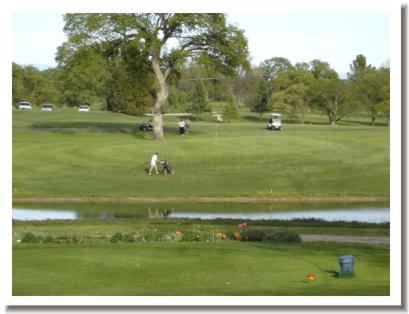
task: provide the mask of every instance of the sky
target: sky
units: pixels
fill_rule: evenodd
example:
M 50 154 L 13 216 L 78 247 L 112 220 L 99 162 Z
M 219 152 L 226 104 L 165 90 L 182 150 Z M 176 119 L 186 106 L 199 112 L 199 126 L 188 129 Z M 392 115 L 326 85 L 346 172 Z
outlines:
M 249 50 L 252 64 L 257 65 L 264 60 L 274 57 L 284 57 L 290 60 L 293 64 L 297 62 L 308 62 L 314 59 L 319 59 L 327 62 L 343 77 L 349 70 L 349 66 L 358 54 L 362 54 L 366 56 L 368 64 L 378 67 L 390 58 L 389 15 L 376 13 L 358 14 L 342 13 L 320 14 L 295 13 L 291 14 L 228 14 L 228 20 L 244 30 L 249 43 Z M 24 65 L 33 64 L 43 68 L 56 65 L 55 56 L 58 46 L 67 39 L 63 31 L 64 22 L 61 14 L 47 14 L 31 13 L 29 14 L 14 14 L 13 19 L 13 62 Z

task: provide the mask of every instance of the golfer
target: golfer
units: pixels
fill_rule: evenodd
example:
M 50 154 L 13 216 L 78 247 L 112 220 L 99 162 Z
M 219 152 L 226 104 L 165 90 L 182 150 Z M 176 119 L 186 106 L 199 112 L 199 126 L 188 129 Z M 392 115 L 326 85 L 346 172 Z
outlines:
M 179 131 L 179 135 L 184 135 L 185 133 L 185 128 L 186 124 L 184 120 L 180 120 L 178 123 Z
M 151 159 L 151 164 L 150 168 L 149 175 L 151 175 L 153 169 L 154 170 L 155 168 L 156 174 L 156 175 L 160 174 L 158 172 L 157 165 L 158 157 L 158 153 L 156 153 L 158 152 L 154 153 Z

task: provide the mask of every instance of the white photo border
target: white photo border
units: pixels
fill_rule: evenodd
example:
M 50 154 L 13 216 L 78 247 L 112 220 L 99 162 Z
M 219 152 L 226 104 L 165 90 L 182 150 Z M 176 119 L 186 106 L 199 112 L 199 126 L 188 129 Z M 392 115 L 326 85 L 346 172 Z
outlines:
M 2 32 L 0 45 L 2 49 L 0 61 L 2 70 L 1 75 L 0 94 L 3 101 L 1 120 L 1 130 L 0 145 L 4 149 L 2 153 L 0 192 L 1 197 L 0 222 L 2 257 L 2 264 L 0 276 L 0 295 L 6 298 L 5 305 L 28 305 L 32 306 L 49 305 L 83 305 L 99 306 L 103 305 L 132 306 L 152 305 L 177 306 L 306 306 L 398 306 L 402 305 L 401 294 L 402 283 L 401 272 L 401 161 L 401 4 L 391 1 L 312 1 L 292 0 L 288 1 L 240 0 L 236 1 L 220 0 L 214 2 L 172 1 L 165 0 L 147 1 L 118 0 L 114 1 L 103 0 L 99 2 L 75 0 L 67 2 L 48 0 L 18 0 L 8 3 L 2 2 L 0 20 Z M 11 238 L 12 228 L 11 224 L 12 190 L 12 129 L 11 124 L 12 118 L 11 109 L 5 104 L 11 104 L 12 16 L 17 13 L 56 13 L 79 12 L 212 12 L 257 14 L 276 13 L 386 13 L 390 15 L 390 56 L 391 78 L 390 153 L 390 215 L 391 219 L 390 236 L 390 296 L 346 297 L 342 296 L 326 297 L 299 297 L 295 296 L 281 297 L 242 296 L 238 297 L 225 296 L 221 297 L 170 297 L 166 296 L 98 297 L 32 297 L 12 296 L 12 243 Z

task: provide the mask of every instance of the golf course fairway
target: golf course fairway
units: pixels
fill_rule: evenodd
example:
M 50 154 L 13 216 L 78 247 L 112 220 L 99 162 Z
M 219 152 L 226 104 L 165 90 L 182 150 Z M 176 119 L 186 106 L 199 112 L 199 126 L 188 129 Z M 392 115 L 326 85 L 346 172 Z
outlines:
M 93 245 L 14 245 L 13 254 L 13 295 L 70 295 L 74 296 L 85 295 L 216 295 L 289 295 L 294 296 L 311 295 L 332 296 L 375 295 L 389 295 L 389 248 L 382 246 L 375 246 L 344 244 L 273 244 L 236 242 L 206 243 L 189 242 L 158 244 L 145 243 Z M 338 257 L 347 253 L 356 256 L 356 279 L 334 278 L 334 273 L 339 270 Z M 306 277 L 309 272 L 316 275 L 316 281 L 309 284 Z
M 179 137 L 175 117 L 165 117 L 165 139 L 153 142 L 151 133 L 139 131 L 138 126 L 144 118 L 103 111 L 83 113 L 67 109 L 44 112 L 34 109 L 30 112 L 13 111 L 13 206 L 25 208 L 71 211 L 74 203 L 83 220 L 13 221 L 13 296 L 228 296 L 232 295 L 269 296 L 386 296 L 390 294 L 389 274 L 390 268 L 389 245 L 381 244 L 320 242 L 290 243 L 246 240 L 240 241 L 232 237 L 243 221 L 165 219 L 157 208 L 171 209 L 179 202 L 181 210 L 208 212 L 257 212 L 261 210 L 301 211 L 324 208 L 330 203 L 341 208 L 354 204 L 378 203 L 389 210 L 389 129 L 381 118 L 375 127 L 368 126 L 368 118 L 360 116 L 341 121 L 337 127 L 329 126 L 325 116 L 315 114 L 307 115 L 305 124 L 292 124 L 284 118 L 283 132 L 266 131 L 266 121 L 244 109 L 240 110 L 240 118 L 230 123 L 218 123 L 210 114 L 192 122 L 188 134 Z M 296 221 L 247 221 L 249 228 L 274 232 L 316 235 L 389 237 L 389 222 L 374 224 L 350 222 L 329 222 L 308 219 Z M 176 170 L 174 175 L 147 176 L 151 155 L 156 152 Z M 343 255 L 355 255 L 355 278 L 337 278 L 333 275 L 340 269 L 338 258 Z M 194 232 L 204 232 L 213 239 L 189 239 L 181 241 L 175 234 L 190 235 Z M 152 241 L 135 240 L 139 234 L 156 235 L 160 233 L 174 237 L 169 241 L 152 237 Z M 133 242 L 110 243 L 117 232 L 129 237 Z M 30 236 L 43 238 L 43 243 L 22 241 Z M 311 283 L 307 280 L 309 272 L 317 278 Z M 100 213 L 107 213 L 106 218 L 94 219 Z
M 47 117 L 43 112 L 28 112 L 14 112 L 13 147 L 13 198 L 26 197 L 172 197 L 292 197 L 313 196 L 318 197 L 389 196 L 389 129 L 385 127 L 367 127 L 359 124 L 335 127 L 321 124 L 305 125 L 287 124 L 282 132 L 267 131 L 263 121 L 241 119 L 236 122 L 220 124 L 213 121 L 193 122 L 189 135 L 177 136 L 176 119 L 166 118 L 165 140 L 158 142 L 151 139 L 151 133 L 137 130 L 139 120 L 125 115 L 106 112 L 87 112 L 88 123 L 79 112 L 51 112 Z M 176 171 L 176 175 L 160 176 L 148 176 L 146 171 L 151 155 L 155 152 L 167 159 Z M 112 119 L 109 130 L 102 121 L 99 126 L 95 121 Z

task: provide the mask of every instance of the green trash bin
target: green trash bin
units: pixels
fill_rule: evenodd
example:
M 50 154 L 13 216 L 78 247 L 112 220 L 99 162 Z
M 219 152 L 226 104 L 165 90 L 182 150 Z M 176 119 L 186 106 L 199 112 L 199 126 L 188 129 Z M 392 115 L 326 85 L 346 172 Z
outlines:
M 341 268 L 340 272 L 337 273 L 337 277 L 344 278 L 351 278 L 355 277 L 354 267 L 355 261 L 355 257 L 351 255 L 344 255 L 346 256 L 341 256 L 339 259 L 340 268 Z

